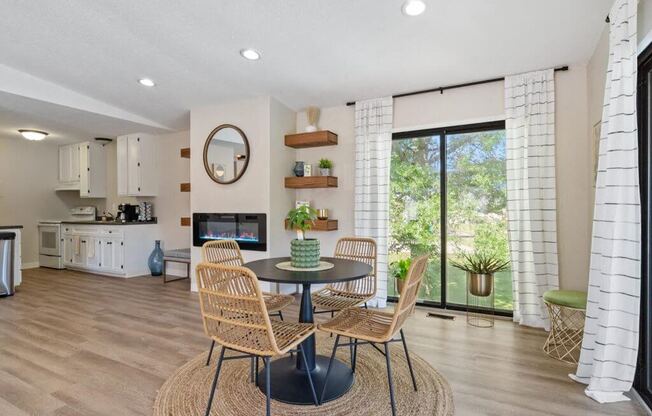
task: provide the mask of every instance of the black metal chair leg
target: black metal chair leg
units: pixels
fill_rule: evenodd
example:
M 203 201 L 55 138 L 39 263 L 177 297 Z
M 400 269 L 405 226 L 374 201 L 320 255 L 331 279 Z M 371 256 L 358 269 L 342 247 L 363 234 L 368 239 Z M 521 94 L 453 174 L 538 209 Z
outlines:
M 403 331 L 401 328 L 400 333 L 401 337 L 406 357 L 409 369 L 413 384 L 414 390 L 417 391 L 417 385 L 411 362 L 405 338 Z
M 279 310 L 278 313 L 279 317 L 281 321 L 284 321 L 284 317 L 283 316 L 282 311 Z
M 215 344 L 215 343 L 214 339 L 211 344 L 208 357 L 206 362 L 206 366 L 207 366 L 211 363 L 210 362 L 212 355 Z
M 313 382 L 311 373 L 310 371 L 306 371 L 313 398 L 314 401 L 316 406 L 319 406 L 319 402 L 316 393 L 315 387 Z M 299 344 L 299 348 L 301 356 L 302 356 L 304 366 L 307 370 L 308 366 L 307 360 L 303 351 L 303 348 L 301 344 Z
M 266 415 L 269 416 L 271 415 L 271 375 L 270 377 L 271 371 L 271 367 L 269 361 L 269 357 L 264 357 L 265 372 L 266 384 Z
M 352 367 L 352 371 L 354 374 L 356 369 L 357 353 L 357 347 L 358 339 L 355 339 L 354 341 L 353 352 Z
M 219 376 L 224 355 L 226 348 L 222 347 L 219 359 L 217 365 L 216 372 L 213 381 L 209 398 L 205 414 L 205 416 L 209 416 L 216 389 Z
M 349 338 L 349 345 L 350 361 L 352 367 L 353 361 L 353 340 L 350 336 Z
M 385 351 L 385 355 L 387 368 L 388 379 L 390 394 L 390 398 L 392 410 L 392 415 L 395 416 L 396 414 L 393 383 L 392 379 L 390 359 L 389 344 L 384 342 Z
M 367 309 L 368 309 L 368 306 L 366 301 L 364 304 L 364 308 Z
M 337 335 L 330 359 L 329 364 L 326 375 L 324 380 L 324 384 L 320 397 L 319 403 L 323 403 L 323 399 L 325 391 L 326 391 L 328 380 L 329 375 L 331 371 L 333 361 L 335 357 L 337 348 L 339 343 L 340 335 Z

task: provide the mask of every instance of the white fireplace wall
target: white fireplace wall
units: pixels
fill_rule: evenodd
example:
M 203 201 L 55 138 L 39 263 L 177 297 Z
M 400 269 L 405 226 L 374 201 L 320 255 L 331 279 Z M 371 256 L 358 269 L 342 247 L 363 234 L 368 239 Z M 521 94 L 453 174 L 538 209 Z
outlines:
M 259 97 L 223 104 L 191 109 L 190 116 L 191 123 L 190 136 L 191 155 L 190 166 L 190 175 L 192 187 L 190 202 L 191 212 L 238 213 L 267 213 L 267 252 L 243 251 L 244 261 L 248 261 L 275 256 L 287 255 L 292 234 L 283 229 L 283 220 L 287 211 L 294 203 L 294 192 L 283 187 L 283 180 L 294 162 L 296 152 L 292 148 L 284 147 L 284 135 L 295 131 L 296 113 L 271 97 Z M 203 148 L 207 137 L 212 130 L 222 124 L 232 124 L 243 130 L 249 142 L 250 148 L 250 159 L 248 167 L 242 178 L 233 184 L 225 185 L 218 184 L 208 177 L 203 164 Z M 192 270 L 191 289 L 196 292 L 197 288 L 194 270 L 201 258 L 201 248 L 192 246 L 191 255 Z M 294 291 L 294 286 L 280 288 L 285 292 Z M 263 290 L 277 289 L 263 283 Z

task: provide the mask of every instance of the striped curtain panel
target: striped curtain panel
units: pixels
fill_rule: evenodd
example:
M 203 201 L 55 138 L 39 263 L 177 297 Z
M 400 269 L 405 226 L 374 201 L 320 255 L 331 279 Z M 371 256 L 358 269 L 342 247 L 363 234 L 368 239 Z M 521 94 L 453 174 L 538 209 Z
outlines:
M 640 216 L 636 98 L 637 58 L 637 0 L 617 0 L 610 13 L 610 51 L 602 119 L 595 201 L 587 308 L 583 342 L 577 373 L 570 377 L 589 386 L 585 390 L 587 395 L 601 403 L 628 400 L 622 393 L 631 389 L 635 373 L 637 358 L 639 319 L 640 273 Z
M 505 77 L 507 205 L 509 242 L 511 257 L 514 315 L 514 321 L 526 326 L 550 328 L 549 318 L 542 297 L 545 291 L 558 288 L 558 274 L 556 220 L 555 149 L 555 103 L 554 70 L 541 71 Z
M 378 307 L 385 307 L 387 296 L 387 273 L 389 198 L 389 190 L 393 113 L 393 101 L 391 97 L 356 102 L 355 109 L 355 180 L 354 231 L 356 236 L 374 238 L 377 244 L 377 297 L 371 304 Z

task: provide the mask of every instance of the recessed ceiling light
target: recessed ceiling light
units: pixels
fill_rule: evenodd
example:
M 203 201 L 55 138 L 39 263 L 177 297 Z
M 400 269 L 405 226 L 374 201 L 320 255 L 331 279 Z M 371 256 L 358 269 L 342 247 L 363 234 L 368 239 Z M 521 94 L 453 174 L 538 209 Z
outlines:
M 256 60 L 260 59 L 261 56 L 259 52 L 253 49 L 242 49 L 240 52 L 241 56 L 248 60 Z
M 155 82 L 148 78 L 143 78 L 138 80 L 139 83 L 144 86 L 151 87 L 155 86 Z
M 18 132 L 20 132 L 23 137 L 28 140 L 37 141 L 44 139 L 48 134 L 49 133 L 41 131 L 35 130 L 23 129 L 19 129 Z
M 426 4 L 421 0 L 408 0 L 404 2 L 402 8 L 402 12 L 407 16 L 417 16 L 423 13 L 426 8 Z

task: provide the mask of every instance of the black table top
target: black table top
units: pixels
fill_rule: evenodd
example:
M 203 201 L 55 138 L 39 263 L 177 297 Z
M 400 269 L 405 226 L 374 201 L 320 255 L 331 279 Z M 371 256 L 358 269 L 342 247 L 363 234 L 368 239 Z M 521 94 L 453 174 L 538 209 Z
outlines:
M 257 276 L 259 280 L 276 283 L 301 284 L 323 284 L 350 281 L 362 278 L 368 275 L 372 271 L 371 267 L 365 263 L 352 260 L 327 257 L 321 257 L 322 261 L 333 263 L 335 267 L 328 270 L 320 271 L 290 271 L 278 269 L 275 265 L 281 262 L 290 261 L 290 257 L 277 257 L 249 262 L 243 265 L 252 270 Z

